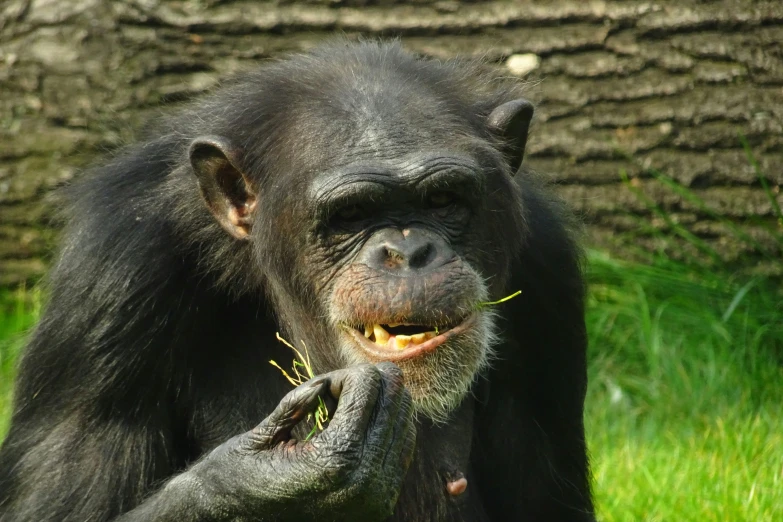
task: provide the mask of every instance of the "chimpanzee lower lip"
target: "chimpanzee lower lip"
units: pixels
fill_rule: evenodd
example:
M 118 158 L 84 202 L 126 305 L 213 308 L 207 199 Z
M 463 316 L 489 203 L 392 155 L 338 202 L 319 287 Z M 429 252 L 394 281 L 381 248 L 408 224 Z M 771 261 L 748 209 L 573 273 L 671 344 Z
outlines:
M 472 327 L 475 322 L 479 312 L 474 312 L 457 325 L 420 344 L 413 344 L 402 350 L 396 350 L 386 349 L 369 340 L 360 332 L 354 328 L 347 327 L 343 329 L 353 337 L 354 341 L 361 346 L 363 350 L 371 355 L 374 359 L 395 362 L 411 359 L 433 351 L 452 337 L 460 334 Z

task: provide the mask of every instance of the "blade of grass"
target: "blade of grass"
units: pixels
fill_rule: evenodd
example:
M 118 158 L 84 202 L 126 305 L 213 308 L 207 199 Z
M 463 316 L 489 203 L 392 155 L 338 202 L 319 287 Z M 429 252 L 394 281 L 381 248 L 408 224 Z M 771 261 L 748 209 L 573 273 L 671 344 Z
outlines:
M 731 317 L 736 309 L 742 301 L 746 296 L 752 287 L 758 283 L 758 279 L 753 279 L 743 286 L 737 291 L 728 307 L 722 316 L 720 320 L 724 323 L 728 321 Z
M 309 353 L 306 345 L 303 340 L 302 343 L 305 355 L 286 340 L 276 331 L 276 339 L 294 351 L 299 360 L 294 359 L 292 365 L 292 370 L 297 378 L 293 378 L 272 359 L 268 362 L 281 371 L 285 378 L 295 387 L 300 385 L 315 376 L 310 362 Z M 322 398 L 319 396 L 319 403 L 314 414 L 312 413 L 308 414 L 307 420 L 313 419 L 314 425 L 312 429 L 304 440 L 306 442 L 315 434 L 320 430 L 324 430 L 324 424 L 328 419 L 328 411 Z M 299 370 L 300 367 L 304 369 L 304 375 Z

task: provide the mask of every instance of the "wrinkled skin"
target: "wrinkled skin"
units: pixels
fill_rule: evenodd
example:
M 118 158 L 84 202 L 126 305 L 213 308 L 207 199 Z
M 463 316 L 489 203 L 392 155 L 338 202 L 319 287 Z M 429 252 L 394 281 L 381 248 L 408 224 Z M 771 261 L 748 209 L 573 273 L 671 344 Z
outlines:
M 363 365 L 328 373 L 311 380 L 288 393 L 270 415 L 251 431 L 235 437 L 218 446 L 199 463 L 168 486 L 168 491 L 184 492 L 193 500 L 191 516 L 199 520 L 254 520 L 259 513 L 274 513 L 274 520 L 284 521 L 309 519 L 332 520 L 382 520 L 392 514 L 406 472 L 411 460 L 415 439 L 410 396 L 404 388 L 400 369 L 386 362 L 377 366 Z M 326 429 L 310 441 L 291 440 L 291 430 L 318 405 L 318 397 L 336 399 L 336 408 Z M 124 516 L 119 520 L 142 520 L 161 516 L 171 495 L 162 495 Z M 177 509 L 170 519 L 174 520 L 182 513 Z

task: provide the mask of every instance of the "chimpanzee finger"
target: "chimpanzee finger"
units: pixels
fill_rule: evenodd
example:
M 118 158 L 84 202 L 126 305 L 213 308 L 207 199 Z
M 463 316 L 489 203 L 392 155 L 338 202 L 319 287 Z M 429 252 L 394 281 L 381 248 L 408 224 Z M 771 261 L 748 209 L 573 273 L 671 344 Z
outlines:
M 375 366 L 366 364 L 329 373 L 328 378 L 330 394 L 337 399 L 337 405 L 326 431 L 337 436 L 342 440 L 358 442 L 363 439 L 369 420 L 378 397 L 381 386 L 381 375 Z M 334 440 L 333 436 L 325 438 L 329 440 Z
M 366 435 L 367 446 L 379 449 L 384 457 L 389 450 L 390 438 L 394 436 L 394 428 L 402 408 L 405 404 L 405 399 L 410 395 L 405 391 L 402 371 L 395 365 L 384 361 L 376 366 L 382 376 L 382 387 L 372 415 L 371 422 Z
M 329 380 L 327 376 L 321 376 L 310 380 L 291 391 L 283 398 L 273 412 L 248 434 L 247 442 L 253 450 L 261 450 L 268 449 L 290 438 L 291 430 L 317 407 L 319 396 L 326 394 Z
M 413 413 L 413 404 L 411 396 L 407 390 L 403 391 L 395 421 L 392 436 L 392 442 L 383 463 L 383 468 L 393 470 L 398 468 L 402 468 L 403 474 L 407 470 L 412 460 L 415 448 L 416 432 L 415 419 Z M 391 474 L 386 474 L 386 476 L 394 476 Z

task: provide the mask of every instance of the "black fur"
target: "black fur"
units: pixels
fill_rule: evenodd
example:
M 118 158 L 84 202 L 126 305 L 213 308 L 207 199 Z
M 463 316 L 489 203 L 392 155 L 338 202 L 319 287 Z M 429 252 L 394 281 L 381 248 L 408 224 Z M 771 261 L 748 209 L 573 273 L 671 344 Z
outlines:
M 343 113 L 352 100 L 335 100 L 345 76 L 395 74 L 412 115 L 395 132 L 403 146 L 412 134 L 423 140 L 438 134 L 447 142 L 474 128 L 476 141 L 498 145 L 482 127 L 490 110 L 518 95 L 516 86 L 505 83 L 475 64 L 425 62 L 409 56 L 395 44 L 336 44 L 244 75 L 157 125 L 149 137 L 123 151 L 70 188 L 69 218 L 60 256 L 49 278 L 49 304 L 25 351 L 18 378 L 11 429 L 0 451 L 0 521 L 108 521 L 136 506 L 215 447 L 261 422 L 290 388 L 268 361 L 289 361 L 292 354 L 275 340 L 275 331 L 296 332 L 310 327 L 288 323 L 293 317 L 318 323 L 297 307 L 318 295 L 317 285 L 288 261 L 302 249 L 308 223 L 290 223 L 298 232 L 283 242 L 269 222 L 254 224 L 255 241 L 238 241 L 228 235 L 206 211 L 186 157 L 190 143 L 201 135 L 228 135 L 241 148 L 248 172 L 264 173 L 259 192 L 272 193 L 261 215 L 295 219 L 304 174 L 293 167 L 332 159 L 312 156 L 326 142 L 340 143 L 334 154 L 351 153 Z M 504 244 L 464 246 L 470 256 L 495 259 L 484 276 L 504 283 L 491 287 L 494 299 L 522 289 L 521 296 L 500 306 L 502 339 L 491 367 L 448 425 L 419 422 L 416 454 L 395 510 L 394 520 L 458 520 L 593 521 L 582 415 L 586 378 L 583 288 L 579 254 L 563 207 L 547 195 L 533 175 L 523 168 L 516 176 L 517 194 L 496 194 L 496 202 L 509 211 L 484 224 L 488 237 L 502 229 Z M 445 480 L 460 472 L 468 478 L 467 495 L 451 498 L 445 494 Z M 436 130 L 428 120 L 434 105 L 441 116 Z M 321 354 L 321 371 L 332 370 L 330 354 Z M 259 513 L 259 520 L 275 520 L 274 513 Z M 195 517 L 183 507 L 178 520 Z M 381 102 L 374 116 L 388 110 Z

